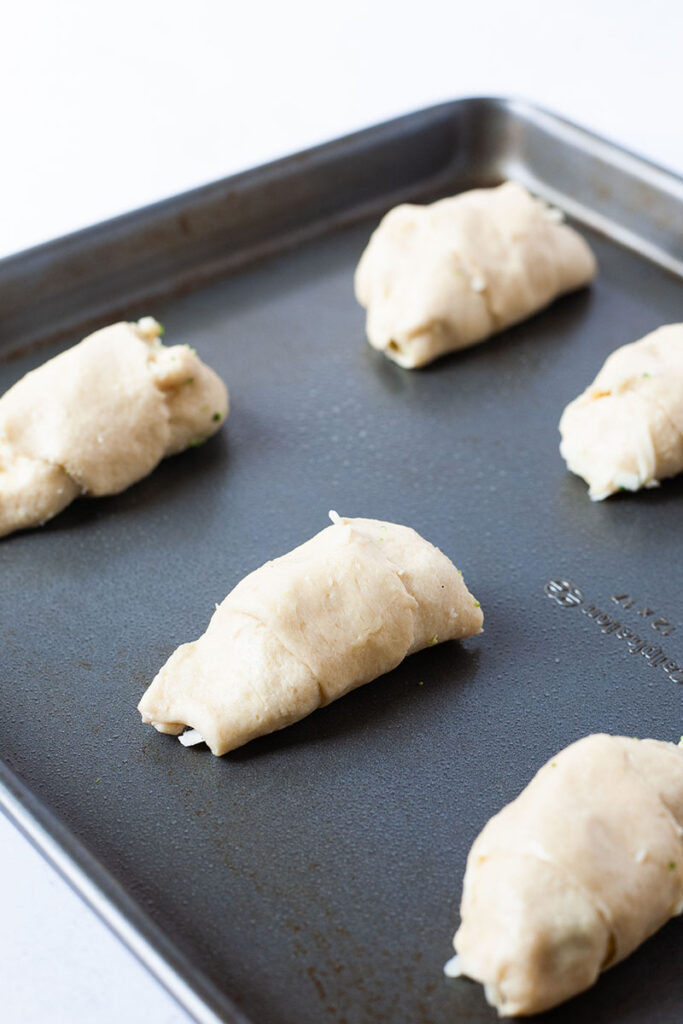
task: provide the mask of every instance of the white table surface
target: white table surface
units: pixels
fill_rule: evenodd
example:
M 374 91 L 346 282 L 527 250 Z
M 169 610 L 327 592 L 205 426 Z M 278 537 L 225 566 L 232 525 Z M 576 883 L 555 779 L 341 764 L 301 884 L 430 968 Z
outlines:
M 409 5 L 399 0 L 271 3 L 222 0 L 121 0 L 106 4 L 85 0 L 26 0 L 3 7 L 0 29 L 0 256 L 205 182 L 411 110 L 464 95 L 514 95 L 533 100 L 679 172 L 683 171 L 683 131 L 681 127 L 683 5 L 677 0 L 579 0 L 561 5 L 548 0 L 421 1 Z M 0 815 L 0 946 L 1 1018 L 13 1024 L 108 1024 L 121 1021 L 151 1024 L 187 1024 L 187 1016 L 7 821 Z

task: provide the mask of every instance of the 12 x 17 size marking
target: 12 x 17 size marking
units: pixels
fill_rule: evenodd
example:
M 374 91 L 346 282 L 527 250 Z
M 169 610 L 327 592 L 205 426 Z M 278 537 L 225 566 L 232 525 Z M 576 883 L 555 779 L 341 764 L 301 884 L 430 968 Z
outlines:
M 662 669 L 669 678 L 678 683 L 683 683 L 683 667 L 666 653 L 662 647 L 643 638 L 592 603 L 587 601 L 582 590 L 570 581 L 565 579 L 554 579 L 545 584 L 544 589 L 547 596 L 563 608 L 577 608 L 598 626 L 604 635 L 614 635 L 617 639 L 625 641 L 630 654 L 641 654 L 650 666 Z M 651 621 L 651 625 L 660 635 L 667 636 L 673 632 L 675 627 L 666 619 L 660 617 Z M 626 609 L 633 607 L 636 603 L 629 594 L 614 594 L 612 600 Z M 654 610 L 645 607 L 636 613 L 646 619 L 657 614 Z
M 668 636 L 675 631 L 675 626 L 667 619 L 662 617 L 651 620 L 650 625 L 658 632 L 664 636 Z M 612 601 L 626 609 L 631 609 L 636 603 L 635 598 L 628 594 L 613 594 Z M 657 614 L 654 610 L 644 606 L 637 611 L 637 615 L 644 618 L 648 618 Z

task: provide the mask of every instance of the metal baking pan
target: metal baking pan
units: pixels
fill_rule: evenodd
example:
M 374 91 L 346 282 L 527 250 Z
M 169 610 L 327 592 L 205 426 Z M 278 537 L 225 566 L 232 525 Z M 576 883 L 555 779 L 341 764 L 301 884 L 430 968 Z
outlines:
M 233 407 L 226 427 L 211 443 L 164 462 L 150 477 L 116 498 L 79 501 L 43 529 L 10 537 L 0 544 L 2 804 L 5 810 L 199 1021 L 251 1021 L 260 1024 L 492 1021 L 479 985 L 444 980 L 468 847 L 489 816 L 519 791 L 546 757 L 581 735 L 599 730 L 677 739 L 682 730 L 680 677 L 671 665 L 683 665 L 682 541 L 683 477 L 643 493 L 592 505 L 583 482 L 567 473 L 557 451 L 559 415 L 615 347 L 683 315 L 683 185 L 680 180 L 547 113 L 515 101 L 474 98 L 430 109 L 193 192 L 0 262 L 0 390 L 93 327 L 123 316 L 155 315 L 165 324 L 168 342 L 189 342 L 229 383 Z M 289 728 L 219 760 L 141 725 L 135 707 L 144 688 L 176 645 L 201 634 L 215 605 L 244 574 L 322 529 L 328 509 L 409 523 L 455 559 L 486 612 L 484 636 L 419 653 L 387 676 Z M 400 199 L 424 200 L 513 176 L 568 211 L 596 249 L 601 273 L 594 287 L 564 298 L 526 323 L 419 372 L 402 371 L 368 346 L 352 289 L 352 271 L 378 216 Z M 547 1022 L 674 1022 L 683 996 L 683 922 L 675 921 L 589 992 L 546 1016 Z

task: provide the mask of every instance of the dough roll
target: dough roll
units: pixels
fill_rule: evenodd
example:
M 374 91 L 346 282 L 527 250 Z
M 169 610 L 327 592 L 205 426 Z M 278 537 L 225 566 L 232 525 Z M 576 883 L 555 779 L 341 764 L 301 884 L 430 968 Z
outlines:
M 559 427 L 562 438 L 560 451 L 569 469 L 588 482 L 590 499 L 600 500 L 620 490 L 634 491 L 657 486 L 659 481 L 683 472 L 683 324 L 673 324 L 661 327 L 638 341 L 619 348 L 609 356 L 592 384 L 564 410 Z
M 409 654 L 442 641 L 467 637 L 481 631 L 484 616 L 450 559 L 408 527 L 366 519 L 341 519 L 331 512 L 334 523 L 298 548 L 264 565 L 243 579 L 217 608 L 202 638 L 179 647 L 154 679 L 138 705 L 143 721 L 166 733 L 179 734 L 190 725 L 218 756 L 256 737 L 283 728 L 395 667 Z
M 148 316 L 137 323 L 118 323 L 100 330 L 26 375 L 0 398 L 0 537 L 22 528 L 40 525 L 58 513 L 79 495 L 101 496 L 120 492 L 150 473 L 162 459 L 206 439 L 218 430 L 228 413 L 228 394 L 223 382 L 186 344 L 167 348 L 161 342 L 162 327 Z
M 509 181 L 496 188 L 477 189 L 424 206 L 403 204 L 389 211 L 373 234 L 357 268 L 355 278 L 356 298 L 367 311 L 367 334 L 370 344 L 405 368 L 421 367 L 445 353 L 470 346 L 530 316 L 564 293 L 587 284 L 596 274 L 596 260 L 581 235 L 562 222 L 562 214 L 530 195 L 522 185 Z
M 594 734 L 569 746 L 544 766 L 518 798 L 491 819 L 475 841 L 468 857 L 461 907 L 461 924 L 453 940 L 457 955 L 445 968 L 450 976 L 465 975 L 484 984 L 487 999 L 502 1016 L 530 1015 L 546 1010 L 590 987 L 604 970 L 625 958 L 683 907 L 683 749 L 671 743 Z

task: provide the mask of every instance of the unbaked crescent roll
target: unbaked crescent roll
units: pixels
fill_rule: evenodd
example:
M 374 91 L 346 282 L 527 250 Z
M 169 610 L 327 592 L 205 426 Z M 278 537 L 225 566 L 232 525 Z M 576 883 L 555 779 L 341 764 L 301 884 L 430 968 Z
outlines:
M 483 983 L 488 1001 L 505 1017 L 540 1013 L 590 987 L 604 970 L 625 958 L 683 908 L 683 749 L 671 743 L 594 734 L 567 747 L 541 769 L 519 797 L 492 818 L 475 841 L 468 857 L 461 907 L 461 924 L 453 940 L 457 955 L 445 968 L 450 976 L 464 975 Z
M 355 278 L 356 298 L 367 311 L 367 335 L 371 345 L 405 368 L 421 367 L 446 353 L 472 345 L 530 316 L 564 293 L 589 283 L 596 274 L 596 260 L 582 236 L 562 222 L 562 214 L 530 195 L 522 185 L 509 181 L 496 188 L 477 189 L 424 206 L 404 204 L 392 209 L 375 230 L 357 268 Z
M 560 451 L 570 470 L 587 481 L 591 499 L 600 500 L 620 490 L 635 491 L 643 487 L 655 487 L 661 479 L 683 472 L 683 324 L 672 324 L 661 327 L 638 341 L 619 348 L 609 356 L 592 384 L 564 410 L 559 427 L 562 437 Z
M 228 413 L 228 394 L 222 381 L 186 344 L 166 348 L 159 339 L 163 328 L 149 316 L 136 323 L 122 322 L 103 328 L 26 375 L 0 398 L 0 537 L 22 528 L 40 525 L 58 513 L 80 494 L 98 496 L 119 493 L 151 472 L 163 458 L 204 440 L 218 430 Z
M 185 744 L 204 739 L 215 755 L 222 755 L 256 737 L 281 729 L 397 666 L 407 655 L 444 640 L 464 638 L 482 631 L 482 611 L 450 559 L 408 527 L 366 519 L 341 519 L 332 512 L 333 523 L 301 546 L 264 565 L 243 579 L 217 608 L 202 638 L 179 647 L 154 679 L 138 705 L 143 721 L 166 733 L 180 734 L 187 724 L 196 732 L 180 737 Z

